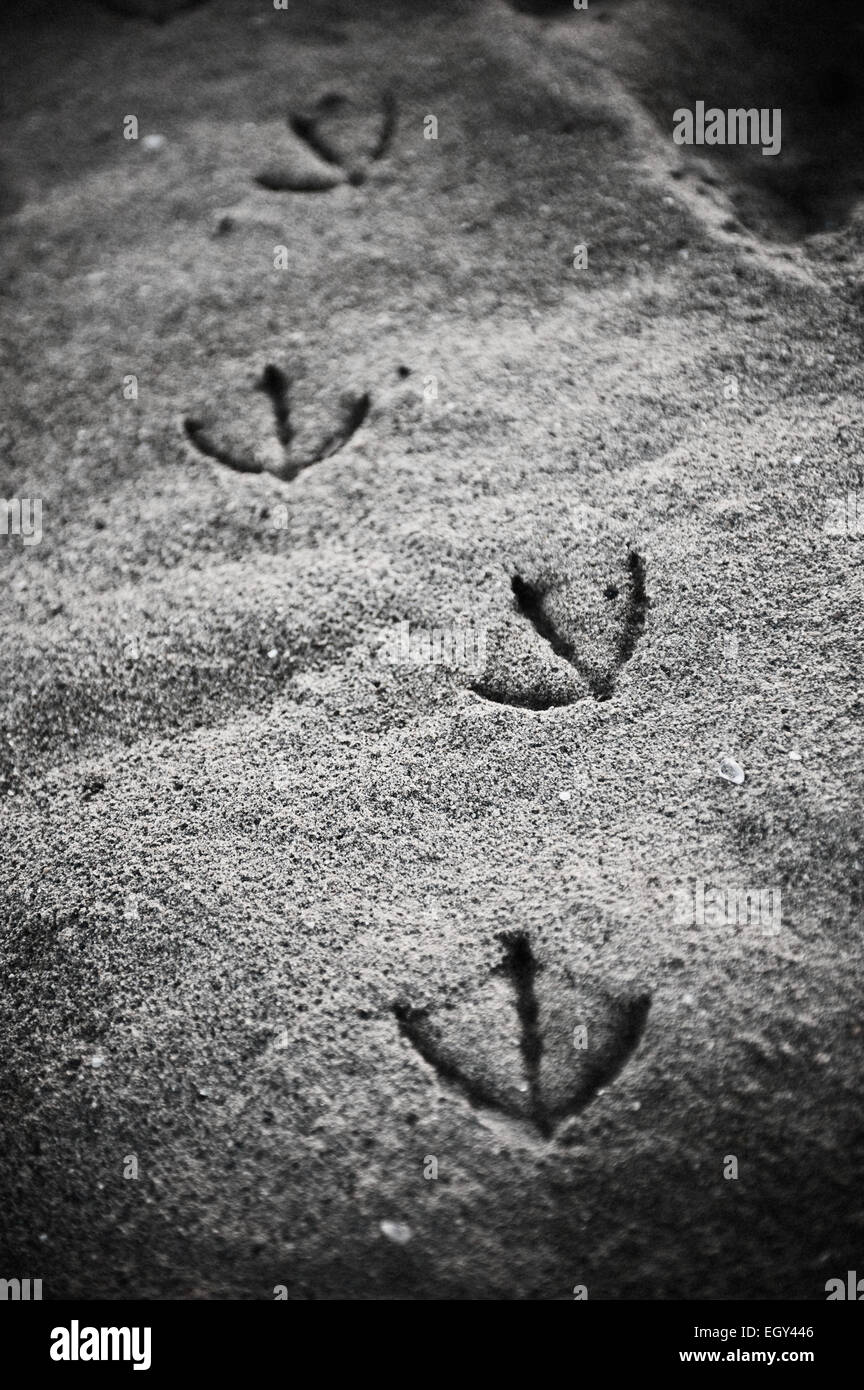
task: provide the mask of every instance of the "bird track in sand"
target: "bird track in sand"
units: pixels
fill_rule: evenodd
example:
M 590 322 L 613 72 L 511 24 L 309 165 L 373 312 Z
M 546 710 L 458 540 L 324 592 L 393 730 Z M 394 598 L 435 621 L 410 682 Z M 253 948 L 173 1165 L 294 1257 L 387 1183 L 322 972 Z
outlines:
M 517 574 L 512 577 L 511 588 L 517 613 L 529 622 L 537 634 L 556 656 L 568 662 L 587 682 L 592 696 L 599 701 L 610 699 L 614 692 L 621 669 L 631 657 L 644 630 L 649 600 L 646 592 L 644 560 L 636 551 L 630 550 L 626 564 L 626 589 L 613 648 L 603 666 L 599 667 L 580 656 L 574 639 L 563 632 L 547 611 L 546 601 L 550 591 L 547 585 L 531 583 Z M 577 697 L 544 695 L 540 690 L 529 694 L 501 686 L 500 682 L 482 679 L 472 684 L 471 689 L 483 698 L 496 703 L 538 709 L 573 703 Z M 605 592 L 606 599 L 619 601 L 621 594 L 618 584 L 610 583 Z
M 185 417 L 183 425 L 186 436 L 198 452 L 238 472 L 255 473 L 269 472 L 284 482 L 292 481 L 305 469 L 331 456 L 343 448 L 365 421 L 371 402 L 369 393 L 346 392 L 341 400 L 339 417 L 330 431 L 312 448 L 305 451 L 298 448 L 292 417 L 291 389 L 292 381 L 282 369 L 269 362 L 253 388 L 266 394 L 272 404 L 275 427 L 275 437 L 281 452 L 281 460 L 265 461 L 263 452 L 252 448 L 241 451 L 223 442 L 217 430 L 205 420 L 194 416 Z
M 485 983 L 467 998 L 430 1009 L 398 1004 L 393 1009 L 400 1032 L 447 1086 L 456 1088 L 477 1109 L 493 1109 L 529 1124 L 543 1139 L 550 1139 L 565 1120 L 580 1113 L 616 1078 L 629 1061 L 643 1035 L 651 1003 L 648 991 L 609 987 L 597 980 L 576 980 L 548 970 L 538 959 L 524 930 L 503 935 L 504 958 Z

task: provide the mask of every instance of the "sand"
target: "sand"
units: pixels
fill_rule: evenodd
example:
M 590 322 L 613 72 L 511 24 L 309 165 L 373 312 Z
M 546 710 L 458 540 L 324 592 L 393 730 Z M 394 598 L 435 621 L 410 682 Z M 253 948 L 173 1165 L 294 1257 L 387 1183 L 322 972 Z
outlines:
M 862 1123 L 861 538 L 824 528 L 831 501 L 859 488 L 863 220 L 855 211 L 853 164 L 837 153 L 821 185 L 813 173 L 798 48 L 782 47 L 769 68 L 739 15 L 717 17 L 716 52 L 693 5 L 663 6 L 673 59 L 640 2 L 526 14 L 502 3 L 319 3 L 301 16 L 254 4 L 77 6 L 24 2 L 3 43 L 7 152 L 2 193 L 4 398 L 0 496 L 43 501 L 41 541 L 0 534 L 2 913 L 2 1273 L 42 1277 L 49 1298 L 414 1299 L 614 1299 L 823 1299 L 825 1282 L 860 1264 Z M 789 159 L 770 178 L 751 151 L 680 150 L 671 143 L 671 108 L 704 96 L 726 106 L 766 91 L 760 106 L 789 101 Z M 406 621 L 411 632 L 471 630 L 486 641 L 484 669 L 388 658 L 383 648 Z M 681 908 L 702 886 L 780 895 L 780 923 L 727 921 Z M 739 783 L 719 775 L 724 756 L 744 769 Z

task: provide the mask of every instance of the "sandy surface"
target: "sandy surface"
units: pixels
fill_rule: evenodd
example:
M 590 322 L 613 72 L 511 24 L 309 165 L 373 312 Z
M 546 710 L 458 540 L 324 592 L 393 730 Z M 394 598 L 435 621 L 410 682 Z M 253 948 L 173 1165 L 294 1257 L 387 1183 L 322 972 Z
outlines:
M 862 247 L 850 162 L 822 187 L 804 134 L 769 180 L 750 151 L 700 161 L 671 144 L 671 106 L 705 96 L 705 36 L 691 5 L 665 6 L 675 64 L 639 4 L 591 3 L 589 16 L 527 15 L 500 3 L 319 3 L 302 14 L 216 0 L 154 22 L 94 6 L 24 3 L 3 47 L 7 115 L 2 195 L 4 400 L 0 496 L 44 499 L 41 543 L 0 535 L 2 915 L 2 1273 L 43 1277 L 46 1297 L 246 1298 L 490 1299 L 649 1298 L 824 1298 L 825 1280 L 860 1266 L 862 1121 L 861 538 L 825 534 L 827 500 L 860 487 Z M 693 883 L 783 890 L 780 930 L 686 920 L 678 905 Z M 383 635 L 407 621 L 414 632 L 457 625 L 488 633 L 484 673 L 382 656 Z M 797 88 L 783 51 L 774 71 L 723 30 L 722 103 L 743 72 L 771 106 Z M 740 784 L 718 775 L 723 756 L 744 768 Z

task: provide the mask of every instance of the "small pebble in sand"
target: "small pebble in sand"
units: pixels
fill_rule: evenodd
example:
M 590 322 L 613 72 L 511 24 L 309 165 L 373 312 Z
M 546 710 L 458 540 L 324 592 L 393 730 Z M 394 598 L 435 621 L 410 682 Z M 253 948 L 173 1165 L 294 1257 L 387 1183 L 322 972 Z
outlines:
M 744 782 L 745 778 L 745 772 L 739 763 L 729 756 L 723 756 L 718 763 L 718 770 L 720 777 L 735 784 L 740 784 Z
M 798 762 L 802 762 L 802 755 L 798 749 L 791 749 L 788 755 L 790 760 Z
M 94 1055 L 90 1060 L 90 1066 L 93 1068 L 99 1068 L 104 1066 L 105 1060 L 103 1056 L 99 1055 Z
M 559 799 L 563 801 L 567 801 L 571 799 L 572 795 L 572 790 L 564 790 L 559 792 Z
M 410 1241 L 413 1235 L 412 1229 L 404 1223 L 385 1221 L 380 1221 L 380 1230 L 385 1237 L 392 1242 L 399 1245 L 405 1245 Z
M 149 152 L 155 152 L 160 150 L 166 145 L 166 138 L 163 134 L 153 133 L 143 136 L 141 143 L 141 148 Z

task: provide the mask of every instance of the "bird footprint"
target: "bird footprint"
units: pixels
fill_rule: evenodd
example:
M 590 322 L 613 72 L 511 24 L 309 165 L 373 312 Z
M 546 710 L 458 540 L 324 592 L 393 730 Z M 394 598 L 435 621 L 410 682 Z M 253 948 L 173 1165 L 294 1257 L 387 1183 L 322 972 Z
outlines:
M 287 140 L 282 149 L 256 176 L 256 181 L 266 188 L 281 191 L 323 191 L 345 181 L 357 185 L 365 181 L 373 164 L 384 156 L 391 143 L 396 123 L 396 104 L 392 94 L 386 93 L 372 110 L 358 100 L 337 92 L 324 94 L 310 109 L 291 112 L 288 123 L 296 141 L 289 146 Z
M 626 986 L 612 988 L 591 977 L 576 979 L 537 961 L 526 933 L 519 931 L 503 938 L 505 951 L 502 963 L 479 989 L 467 998 L 432 1009 L 418 1009 L 402 1004 L 394 1009 L 400 1032 L 447 1084 L 456 1087 L 475 1107 L 496 1109 L 530 1124 L 547 1139 L 565 1119 L 582 1111 L 623 1069 L 642 1037 L 651 1001 L 649 992 Z
M 269 362 L 252 388 L 269 399 L 272 414 L 271 431 L 263 435 L 263 422 L 259 419 L 251 422 L 259 441 L 250 442 L 243 426 L 249 427 L 250 403 L 243 401 L 239 424 L 233 420 L 220 425 L 207 413 L 187 416 L 183 423 L 186 436 L 200 453 L 237 471 L 251 473 L 270 472 L 283 481 L 292 481 L 303 470 L 333 455 L 347 443 L 364 422 L 370 406 L 369 393 L 343 392 L 335 410 L 324 407 L 331 421 L 322 428 L 320 410 L 317 424 L 297 429 L 292 402 L 292 381 L 280 367 Z
M 631 656 L 644 629 L 649 602 L 645 588 L 645 564 L 637 552 L 629 550 L 621 565 L 620 574 L 610 582 L 603 582 L 599 567 L 582 580 L 533 582 L 516 573 L 511 580 L 513 608 L 497 651 L 491 653 L 483 678 L 472 685 L 474 692 L 491 701 L 538 710 L 571 704 L 587 696 L 606 701 L 614 692 L 621 669 Z M 532 641 L 528 623 L 536 635 Z

